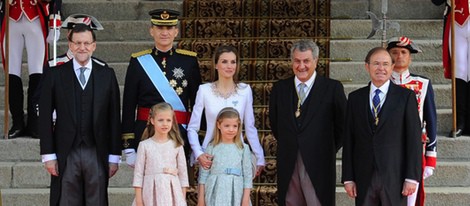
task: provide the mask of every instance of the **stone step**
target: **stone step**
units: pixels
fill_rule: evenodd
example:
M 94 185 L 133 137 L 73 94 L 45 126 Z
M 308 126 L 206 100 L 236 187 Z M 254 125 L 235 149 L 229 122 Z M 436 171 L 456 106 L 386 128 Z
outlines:
M 81 2 L 112 2 L 110 1 L 115 2 L 131 2 L 142 1 L 140 0 L 81 0 Z M 64 0 L 61 2 L 66 3 L 76 2 L 76 0 Z
M 443 20 L 439 19 L 419 19 L 395 20 L 391 19 L 400 25 L 400 29 L 398 32 L 394 29 L 387 30 L 386 33 L 387 39 L 394 37 L 405 35 L 413 40 L 424 39 L 442 39 L 443 25 Z M 330 21 L 331 30 L 330 30 L 332 39 L 340 38 L 344 38 L 346 39 L 350 38 L 355 39 L 365 39 L 369 35 L 372 30 L 372 21 L 369 19 L 364 20 L 362 19 L 334 19 Z M 371 38 L 382 40 L 382 30 L 378 30 L 376 34 Z
M 437 133 L 440 135 L 447 135 L 450 130 L 451 130 L 452 124 L 452 116 L 451 109 L 438 109 L 437 112 Z M 255 123 L 257 128 L 261 131 L 270 130 L 268 117 L 267 114 L 267 107 L 264 105 L 254 105 L 254 110 L 256 122 Z M 2 135 L 3 133 L 3 128 L 4 110 L 0 108 L 0 121 L 2 122 L 0 125 L 0 129 Z M 11 127 L 11 117 L 10 115 L 10 120 L 9 127 Z M 121 98 L 122 100 L 122 95 Z M 1 134 L 0 137 L 2 136 Z
M 18 138 L 16 139 L 4 140 L 0 138 L 0 162 L 40 162 L 39 139 L 23 138 Z M 438 134 L 438 160 L 455 161 L 470 161 L 470 151 L 467 146 L 470 145 L 470 136 L 464 136 L 457 138 L 448 138 Z M 274 156 L 269 150 L 275 150 L 277 144 L 272 137 L 267 137 L 271 135 L 269 131 L 260 131 L 259 134 L 260 139 L 264 139 L 263 144 L 267 158 L 270 158 Z M 341 152 L 338 152 L 337 158 L 341 158 Z M 449 131 L 445 130 L 440 133 L 447 132 Z
M 349 68 L 342 71 L 337 71 L 336 69 L 332 69 L 332 73 L 331 78 L 341 81 L 345 88 L 346 96 L 350 92 L 367 85 L 369 81 L 369 77 L 364 69 L 360 69 L 361 65 L 357 64 L 354 69 Z M 435 96 L 436 105 L 438 109 L 445 108 L 451 108 L 452 100 L 451 91 L 452 93 L 450 80 L 445 80 L 448 82 L 439 83 L 431 80 L 433 85 Z M 270 81 L 270 80 L 249 81 L 241 80 L 251 84 L 255 99 L 254 101 L 254 105 L 261 105 L 268 104 L 268 99 L 262 99 L 269 96 L 270 87 L 275 80 Z M 109 65 L 114 68 L 122 96 L 124 86 L 125 76 L 127 69 L 127 63 L 113 63 Z M 28 74 L 23 74 L 23 91 L 26 99 L 27 94 Z M 5 89 L 4 84 L 4 77 L 0 74 L 0 84 L 3 84 L 0 90 L 4 94 Z M 0 95 L 0 108 L 4 108 L 4 96 L 5 95 Z M 346 73 L 350 75 L 343 75 Z M 358 78 L 354 79 L 351 78 Z
M 0 187 L 3 188 L 47 188 L 50 183 L 50 176 L 44 168 L 44 164 L 38 161 L 36 162 L 0 162 L 0 175 L 2 173 Z M 426 186 L 433 187 L 445 187 L 470 186 L 470 161 L 452 161 L 440 160 L 438 163 L 433 176 L 426 180 Z M 133 178 L 133 170 L 124 163 L 121 163 L 119 170 L 116 174 L 116 176 L 110 179 L 109 186 L 118 188 L 131 187 Z M 272 158 L 267 158 L 267 167 L 266 171 L 262 173 L 260 177 L 254 180 L 254 185 L 274 185 L 277 181 L 276 160 Z M 341 185 L 341 160 L 336 160 L 336 184 Z
M 173 0 L 156 1 L 125 0 L 112 1 L 106 0 L 95 1 L 91 0 L 83 1 L 74 1 L 70 0 L 68 1 L 64 1 L 62 7 L 62 16 L 65 18 L 71 14 L 83 13 L 91 15 L 95 17 L 100 21 L 113 20 L 149 20 L 150 18 L 148 12 L 155 9 L 162 8 L 177 10 L 182 11 L 182 1 L 171 1 Z
M 370 77 L 365 69 L 365 65 L 364 61 L 360 62 L 358 61 L 354 62 L 330 62 L 330 68 L 329 78 L 336 79 L 341 81 L 345 84 L 365 84 L 370 81 Z M 441 62 L 421 62 L 413 61 L 410 65 L 410 71 L 415 74 L 424 76 L 430 79 L 433 85 L 444 84 L 449 85 L 451 84 L 451 80 L 444 78 L 444 71 Z
M 128 62 L 131 54 L 140 51 L 151 48 L 155 45 L 152 40 L 148 38 L 148 41 L 98 41 L 96 50 L 92 55 L 109 63 L 124 62 Z M 364 58 L 370 49 L 381 45 L 380 40 L 370 40 L 358 39 L 356 40 L 334 40 L 330 41 L 330 58 L 334 61 L 347 60 L 355 62 L 364 62 Z M 268 55 L 263 57 L 272 59 L 279 58 L 289 58 L 289 53 L 284 47 L 294 40 L 291 39 L 271 41 L 259 40 L 258 51 L 247 51 L 248 53 L 243 53 L 241 57 L 250 57 L 254 55 Z M 442 57 L 441 40 L 415 40 L 414 42 L 419 45 L 423 53 L 413 54 L 413 61 L 418 62 L 441 62 Z M 215 47 L 217 42 L 222 40 L 203 40 L 194 45 L 192 40 L 180 40 L 183 48 L 196 51 L 201 48 L 192 48 L 203 45 Z M 58 42 L 57 52 L 61 54 L 69 49 L 67 42 Z M 283 48 L 282 54 L 267 53 L 263 51 L 275 50 Z M 213 54 L 205 53 L 200 53 L 198 57 L 210 59 Z M 249 49 L 255 45 L 242 45 L 242 49 Z M 250 42 L 253 40 L 243 40 L 240 42 Z
M 128 62 L 123 62 L 121 63 L 109 63 L 108 65 L 112 68 L 114 69 L 118 82 L 119 85 L 124 85 L 126 70 L 127 72 Z M 27 63 L 23 63 L 22 66 L 22 72 L 21 76 L 22 78 L 22 82 L 25 87 L 24 89 L 27 89 L 28 82 L 29 76 L 28 70 Z M 4 72 L 0 73 L 0 85 L 3 89 L 4 84 L 5 86 L 5 81 Z M 3 70 L 3 66 L 1 65 L 0 65 L 0 70 L 4 71 Z M 0 101 L 0 109 L 3 105 Z M 129 57 L 128 61 L 130 59 L 130 55 Z
M 369 82 L 370 78 L 368 74 L 365 70 L 363 62 L 331 62 L 329 77 L 340 81 L 344 84 L 365 84 Z M 276 81 L 278 80 L 270 69 L 276 69 L 276 71 L 283 73 L 291 72 L 292 69 L 288 60 L 260 60 L 248 59 L 246 60 L 242 59 L 240 63 L 241 65 L 241 70 L 252 70 L 261 76 L 257 78 L 265 78 L 265 80 L 271 80 Z M 450 80 L 444 78 L 442 64 L 441 62 L 414 62 L 409 66 L 412 73 L 425 76 L 431 80 L 433 85 L 444 84 L 451 84 Z M 128 61 L 124 62 L 113 62 L 107 64 L 115 70 L 119 85 L 124 85 L 124 80 L 128 65 Z M 208 73 L 212 68 L 211 59 L 199 59 L 201 74 Z M 27 63 L 23 63 L 22 68 L 22 73 L 23 85 L 27 87 L 28 81 L 28 74 Z M 4 73 L 0 73 L 0 86 L 4 86 L 5 82 Z M 242 71 L 240 75 L 247 73 L 251 73 L 251 71 Z M 0 69 L 4 69 L 3 68 L 0 64 Z
M 415 0 L 411 1 L 405 0 L 395 0 L 391 1 L 388 1 L 388 7 L 387 18 L 391 20 L 396 19 L 441 19 L 444 9 L 444 5 L 436 6 L 429 1 L 425 0 Z M 367 19 L 368 17 L 365 11 L 371 11 L 377 15 L 382 20 L 382 0 L 350 0 L 346 1 L 342 0 L 331 0 L 331 18 L 344 19 L 344 18 L 363 19 Z
M 434 95 L 436 106 L 439 109 L 448 109 L 452 107 L 452 91 L 450 83 L 448 84 L 433 84 Z M 365 86 L 367 86 L 367 83 L 359 84 L 351 84 L 345 83 L 344 86 L 346 95 L 347 95 L 351 92 Z
M 426 205 L 433 206 L 466 206 L 470 200 L 470 187 L 428 187 L 426 190 Z M 4 206 L 17 205 L 45 206 L 49 204 L 49 189 L 2 189 L 2 201 Z M 134 188 L 108 188 L 109 200 L 109 205 L 118 206 L 130 206 L 134 198 Z M 336 186 L 336 205 L 341 206 L 354 205 L 354 200 L 348 197 L 342 186 Z M 274 194 L 260 195 L 259 198 L 266 198 L 264 203 L 258 205 L 277 205 L 277 198 L 275 198 L 275 187 L 271 186 L 260 186 L 266 191 Z M 191 189 L 191 191 L 188 195 L 192 196 L 190 193 L 194 193 L 194 189 Z M 273 199 L 268 199 L 269 195 L 273 197 Z M 192 202 L 188 205 L 193 205 Z M 257 187 L 255 190 L 259 190 Z
M 141 18 L 118 19 L 120 18 L 106 19 L 109 16 L 106 16 L 102 19 L 98 18 L 105 29 L 96 33 L 98 41 L 147 41 L 151 40 L 148 30 L 150 25 L 149 21 L 149 17 L 145 11 L 144 16 Z M 405 35 L 413 39 L 441 39 L 442 35 L 442 20 L 438 19 L 418 19 L 414 20 L 396 20 L 400 25 L 400 31 L 390 30 L 387 31 L 387 37 L 389 37 Z M 331 22 L 331 35 L 332 39 L 353 38 L 366 38 L 369 34 L 371 30 L 371 21 L 362 19 L 356 20 L 333 19 Z M 66 41 L 66 31 L 62 29 L 60 41 Z M 120 2 L 116 4 L 133 4 L 138 3 L 137 0 L 131 1 L 126 2 Z M 382 35 L 381 31 L 379 31 L 372 39 L 381 39 Z M 104 0 L 93 6 L 99 7 L 108 2 Z M 67 8 L 71 2 L 64 3 L 64 8 Z M 128 10 L 129 6 L 121 6 Z M 80 10 L 87 11 L 90 10 L 83 10 L 81 5 Z M 72 4 L 83 4 L 76 2 Z M 89 1 L 86 6 L 91 3 Z M 267 21 L 263 18 L 262 21 Z M 262 20 L 252 20 L 255 21 L 260 21 Z M 101 11 L 97 14 L 100 15 Z
M 334 40 L 330 41 L 330 58 L 337 59 L 351 59 L 352 61 L 363 62 L 368 51 L 375 47 L 381 46 L 381 40 L 373 40 L 355 39 L 353 40 Z M 423 52 L 421 53 L 413 54 L 413 61 L 420 62 L 418 61 L 433 62 L 442 62 L 442 41 L 434 39 L 430 40 L 421 40 L 419 39 L 414 41 L 420 48 Z

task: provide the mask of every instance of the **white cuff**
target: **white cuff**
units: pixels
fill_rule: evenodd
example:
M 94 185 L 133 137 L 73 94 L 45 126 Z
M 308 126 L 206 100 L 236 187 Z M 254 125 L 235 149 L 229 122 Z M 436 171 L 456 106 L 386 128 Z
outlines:
M 193 151 L 194 153 L 195 158 L 195 162 L 198 162 L 198 159 L 200 155 L 204 154 L 204 152 L 200 151 Z
M 405 179 L 405 182 L 413 183 L 417 185 L 419 182 L 415 180 L 411 179 L 407 179 L 409 178 Z
M 352 183 L 354 183 L 354 181 L 344 181 L 343 185 L 344 183 L 344 185 Z
M 125 154 L 134 153 L 135 153 L 135 150 L 132 148 L 127 148 L 129 149 L 125 149 L 123 150 Z
M 110 162 L 108 163 L 118 163 L 116 164 L 120 163 L 121 159 L 121 156 L 117 155 L 109 155 L 108 161 Z
M 48 161 L 55 160 L 57 159 L 57 157 L 55 153 L 51 154 L 47 154 L 41 155 L 42 161 L 44 163 Z

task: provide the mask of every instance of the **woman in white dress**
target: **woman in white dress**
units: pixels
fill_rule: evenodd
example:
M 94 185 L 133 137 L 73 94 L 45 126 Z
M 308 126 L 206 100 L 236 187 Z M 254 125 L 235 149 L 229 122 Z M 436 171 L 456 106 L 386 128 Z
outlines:
M 213 59 L 213 82 L 200 85 L 197 94 L 190 121 L 187 129 L 189 141 L 193 152 L 191 156 L 191 163 L 198 162 L 203 168 L 208 169 L 212 165 L 211 156 L 204 152 L 208 144 L 212 139 L 217 115 L 219 111 L 226 107 L 233 107 L 240 113 L 240 117 L 249 143 L 256 157 L 256 177 L 262 172 L 265 164 L 264 153 L 259 140 L 257 130 L 254 125 L 255 122 L 253 108 L 253 99 L 251 87 L 247 84 L 238 82 L 239 64 L 238 52 L 234 47 L 222 45 L 218 47 L 215 52 Z M 203 111 L 205 115 L 207 127 L 205 136 L 202 145 L 199 143 L 198 132 L 200 128 Z

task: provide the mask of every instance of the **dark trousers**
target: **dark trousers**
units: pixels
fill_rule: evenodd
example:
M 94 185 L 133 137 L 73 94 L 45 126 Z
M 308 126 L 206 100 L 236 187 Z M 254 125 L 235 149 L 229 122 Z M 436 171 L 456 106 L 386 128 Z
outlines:
M 373 172 L 371 183 L 365 196 L 364 202 L 363 206 L 393 206 L 387 194 L 386 193 L 383 183 L 380 178 L 376 171 Z M 402 204 L 400 205 L 405 206 L 407 205 L 406 198 L 403 198 Z
M 98 158 L 95 146 L 88 146 L 82 143 L 73 148 L 67 158 L 67 162 L 63 173 L 58 175 L 62 175 L 60 205 L 63 206 L 108 206 L 107 191 L 107 187 L 108 181 L 104 165 Z

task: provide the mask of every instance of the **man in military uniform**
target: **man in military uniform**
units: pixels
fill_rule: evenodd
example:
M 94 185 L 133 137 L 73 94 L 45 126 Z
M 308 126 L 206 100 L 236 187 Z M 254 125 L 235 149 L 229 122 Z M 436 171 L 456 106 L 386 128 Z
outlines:
M 180 128 L 181 134 L 185 142 L 186 154 L 189 154 L 189 143 L 188 145 L 185 126 L 189 122 L 190 114 L 190 109 L 194 103 L 198 87 L 201 83 L 201 78 L 198 61 L 195 52 L 173 48 L 174 39 L 178 34 L 178 18 L 179 12 L 165 9 L 157 9 L 149 12 L 151 19 L 151 26 L 149 31 L 154 40 L 154 48 L 142 51 L 132 54 L 126 74 L 123 98 L 122 123 L 122 135 L 124 150 L 127 164 L 133 168 L 134 165 L 137 147 L 147 123 L 150 107 L 161 102 L 166 102 L 171 104 L 174 109 Z
M 9 71 L 8 75 L 9 81 L 9 106 L 12 119 L 12 126 L 8 133 L 8 138 L 15 138 L 26 135 L 37 137 L 32 128 L 37 128 L 37 117 L 35 113 L 35 108 L 32 99 L 40 80 L 44 63 L 47 59 L 46 48 L 46 38 L 48 34 L 48 25 L 52 25 L 53 19 L 48 24 L 49 16 L 49 11 L 53 12 L 51 18 L 58 15 L 60 7 L 61 1 L 41 0 L 11 0 L 0 2 L 1 8 L 0 15 L 1 33 L 0 37 L 1 41 L 0 47 L 2 48 L 2 62 L 5 63 L 6 51 L 9 55 Z M 27 100 L 27 123 L 24 122 L 24 98 L 23 85 L 21 77 L 22 69 L 22 58 L 24 48 L 26 48 L 29 74 Z M 5 51 L 6 31 L 9 31 L 9 50 Z M 6 3 L 9 3 L 9 16 L 5 16 Z M 7 20 L 9 23 L 8 28 L 4 28 Z
M 390 53 L 395 63 L 391 77 L 391 81 L 396 84 L 409 89 L 415 92 L 418 104 L 418 109 L 422 127 L 423 129 L 422 138 L 424 155 L 423 158 L 423 176 L 417 189 L 418 191 L 409 196 L 408 197 L 408 205 L 415 205 L 420 206 L 424 205 L 424 189 L 423 180 L 432 175 L 436 165 L 436 158 L 437 154 L 436 149 L 437 142 L 436 135 L 436 129 L 437 119 L 436 108 L 434 98 L 434 94 L 431 82 L 428 78 L 409 73 L 409 67 L 411 60 L 411 54 L 421 52 L 421 50 L 408 38 L 403 36 L 399 38 L 392 38 L 388 43 L 387 49 Z

